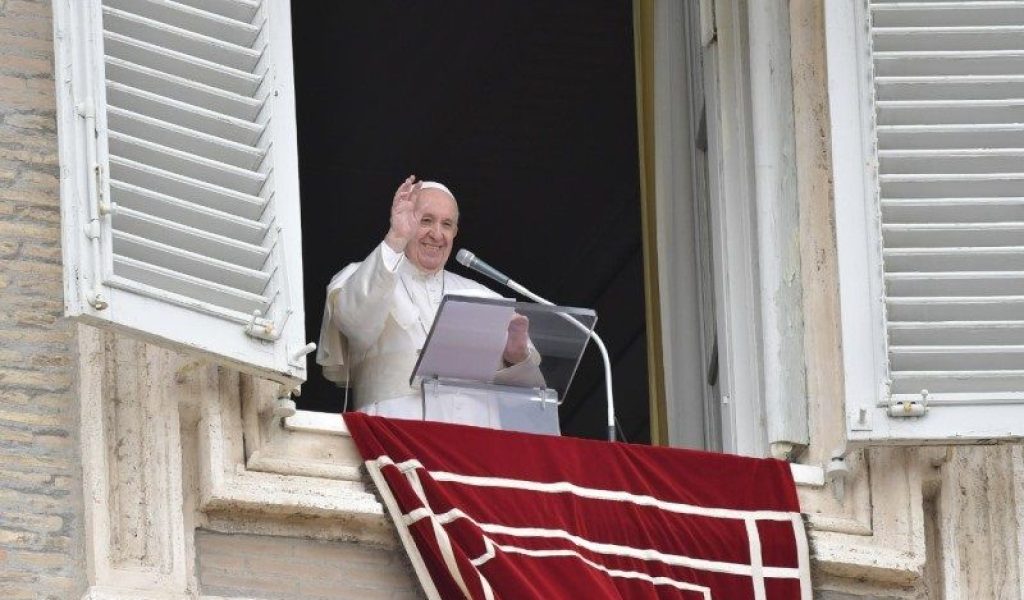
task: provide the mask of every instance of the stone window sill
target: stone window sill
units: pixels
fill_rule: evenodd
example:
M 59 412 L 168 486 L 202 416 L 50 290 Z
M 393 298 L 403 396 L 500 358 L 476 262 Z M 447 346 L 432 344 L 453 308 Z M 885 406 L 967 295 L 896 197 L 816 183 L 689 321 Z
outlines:
M 295 415 L 284 420 L 284 426 L 288 431 L 301 432 L 351 437 L 344 421 L 338 414 L 307 411 L 297 411 Z M 817 466 L 791 463 L 791 468 L 796 485 L 800 487 L 819 488 L 824 486 L 824 473 L 822 468 Z

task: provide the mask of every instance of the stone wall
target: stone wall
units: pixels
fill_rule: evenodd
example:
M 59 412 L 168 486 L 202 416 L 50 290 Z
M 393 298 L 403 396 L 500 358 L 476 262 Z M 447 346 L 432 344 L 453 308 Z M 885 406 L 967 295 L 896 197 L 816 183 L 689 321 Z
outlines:
M 386 600 L 414 600 L 423 597 L 412 578 L 396 579 L 393 573 L 410 570 L 401 553 L 354 543 L 319 541 L 286 536 L 246 535 L 232 535 L 198 530 L 195 540 L 200 591 L 204 594 L 267 599 L 286 598 L 290 600 Z
M 85 563 L 82 547 L 82 511 L 77 409 L 73 390 L 74 332 L 62 316 L 62 286 L 59 221 L 58 168 L 56 137 L 51 10 L 49 1 L 0 0 L 0 597 L 10 600 L 77 598 L 85 588 Z
M 289 432 L 259 416 L 272 393 L 252 394 L 244 420 L 237 375 L 112 334 L 81 333 L 63 318 L 51 12 L 49 0 L 0 0 L 0 599 L 79 599 L 87 587 L 86 544 L 93 562 L 104 570 L 98 584 L 125 586 L 125 594 L 93 589 L 88 598 L 140 598 L 144 589 L 163 599 L 211 594 L 269 598 L 413 598 L 418 593 L 380 510 L 360 480 L 350 440 L 325 433 Z M 816 592 L 827 599 L 1024 598 L 1024 447 L 982 446 L 944 449 L 879 449 L 850 457 L 851 476 L 840 495 L 829 485 L 801 492 L 814 531 Z M 810 463 L 821 464 L 842 441 L 840 350 L 835 333 L 834 256 L 826 132 L 821 113 L 824 89 L 819 2 L 791 0 L 796 108 L 800 116 L 798 134 L 805 270 L 809 393 L 812 398 Z M 155 483 L 139 473 L 163 473 Z M 222 432 L 222 449 L 212 431 Z

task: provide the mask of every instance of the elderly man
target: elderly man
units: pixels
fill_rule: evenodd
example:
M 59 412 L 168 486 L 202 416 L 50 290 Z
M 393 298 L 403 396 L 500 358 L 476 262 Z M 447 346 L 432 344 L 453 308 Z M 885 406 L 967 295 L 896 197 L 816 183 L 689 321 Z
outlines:
M 349 380 L 354 384 L 357 410 L 383 416 L 413 419 L 424 418 L 420 390 L 409 385 L 409 379 L 444 294 L 496 298 L 500 296 L 481 284 L 444 270 L 458 231 L 459 209 L 450 189 L 437 182 L 417 182 L 412 175 L 401 184 L 394 195 L 388 234 L 363 262 L 350 264 L 333 278 L 329 283 L 317 362 L 324 366 L 325 377 L 339 383 Z M 507 342 L 503 356 L 504 365 L 496 372 L 496 382 L 536 378 L 538 357 L 529 344 L 527 318 L 517 314 L 509 324 Z M 500 428 L 496 408 L 485 402 L 466 400 L 431 409 L 434 416 L 444 421 Z

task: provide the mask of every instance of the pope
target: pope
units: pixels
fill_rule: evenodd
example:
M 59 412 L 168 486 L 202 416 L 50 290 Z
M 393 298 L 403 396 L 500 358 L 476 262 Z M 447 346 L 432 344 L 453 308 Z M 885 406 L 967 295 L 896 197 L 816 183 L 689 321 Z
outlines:
M 391 206 L 389 228 L 382 242 L 361 262 L 350 264 L 333 277 L 328 287 L 317 360 L 327 378 L 340 384 L 349 382 L 355 390 L 355 410 L 394 418 L 422 419 L 423 411 L 420 390 L 408 381 L 445 293 L 497 299 L 500 295 L 472 280 L 445 270 L 458 229 L 459 209 L 455 196 L 444 184 L 409 177 L 396 189 Z M 529 322 L 526 316 L 516 314 L 510 321 L 501 365 L 496 365 L 494 383 L 543 384 L 538 368 L 539 356 L 529 343 Z M 500 423 L 495 405 L 483 401 L 460 401 L 431 408 L 431 415 L 444 421 L 499 428 Z

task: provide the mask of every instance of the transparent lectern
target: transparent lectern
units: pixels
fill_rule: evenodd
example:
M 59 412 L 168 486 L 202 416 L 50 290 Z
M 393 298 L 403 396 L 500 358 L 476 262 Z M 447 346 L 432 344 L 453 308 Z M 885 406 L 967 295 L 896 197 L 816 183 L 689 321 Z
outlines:
M 420 387 L 424 419 L 468 424 L 533 433 L 559 434 L 558 409 L 571 383 L 596 320 L 594 310 L 518 302 L 511 300 L 445 295 L 410 379 L 411 385 Z M 506 365 L 502 358 L 507 338 L 508 324 L 516 313 L 529 318 L 529 359 L 515 365 Z

